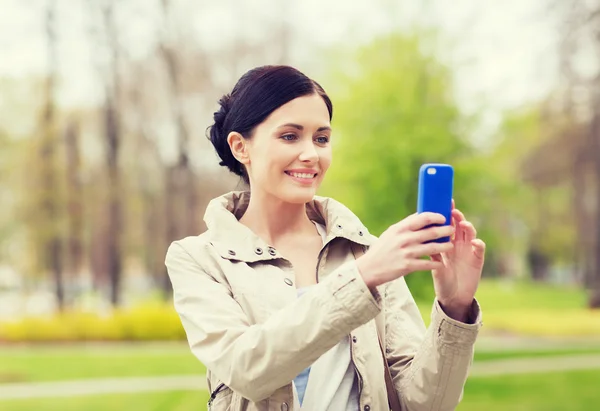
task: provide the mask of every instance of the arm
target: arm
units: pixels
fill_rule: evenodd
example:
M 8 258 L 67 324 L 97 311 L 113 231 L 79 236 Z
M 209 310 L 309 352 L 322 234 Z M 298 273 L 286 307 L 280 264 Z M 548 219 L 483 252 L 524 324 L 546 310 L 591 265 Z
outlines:
M 474 324 L 467 324 L 454 320 L 444 313 L 438 301 L 434 300 L 430 327 L 426 330 L 418 308 L 404 280 L 404 277 L 387 284 L 384 303 L 385 307 L 387 358 L 393 380 L 404 410 L 409 411 L 454 410 L 460 402 L 471 362 L 473 357 L 474 345 L 481 323 L 479 307 L 475 300 L 470 315 L 474 320 Z
M 352 330 L 374 318 L 380 311 L 380 305 L 366 286 L 353 261 L 338 268 L 308 294 L 277 312 L 262 324 L 249 324 L 246 316 L 225 285 L 220 283 L 191 256 L 178 241 L 170 246 L 166 256 L 166 264 L 174 291 L 174 304 L 183 324 L 192 353 L 226 385 L 246 398 L 256 402 L 266 398 L 279 388 L 288 384 L 304 369 L 337 343 Z

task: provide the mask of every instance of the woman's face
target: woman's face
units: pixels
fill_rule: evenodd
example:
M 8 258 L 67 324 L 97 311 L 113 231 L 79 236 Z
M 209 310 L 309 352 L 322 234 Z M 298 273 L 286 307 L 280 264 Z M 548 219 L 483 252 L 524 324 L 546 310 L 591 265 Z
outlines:
M 250 140 L 246 140 L 248 161 L 246 165 L 252 191 L 261 190 L 283 201 L 293 203 L 305 203 L 311 201 L 322 181 L 331 163 L 332 155 L 330 142 L 331 132 L 328 109 L 322 97 L 315 94 L 297 98 L 280 107 L 255 128 L 254 134 Z

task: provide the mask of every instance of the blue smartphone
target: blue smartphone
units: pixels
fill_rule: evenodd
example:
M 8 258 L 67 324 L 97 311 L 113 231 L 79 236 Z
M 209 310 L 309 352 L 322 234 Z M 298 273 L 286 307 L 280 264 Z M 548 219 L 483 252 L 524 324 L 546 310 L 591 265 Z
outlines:
M 451 204 L 453 196 L 453 187 L 454 171 L 452 166 L 447 164 L 438 164 L 433 163 L 429 164 L 423 164 L 420 168 L 419 172 L 417 213 L 428 212 L 432 212 L 442 214 L 446 219 L 445 225 L 451 225 Z M 450 237 L 443 237 L 433 241 L 441 243 L 450 241 Z

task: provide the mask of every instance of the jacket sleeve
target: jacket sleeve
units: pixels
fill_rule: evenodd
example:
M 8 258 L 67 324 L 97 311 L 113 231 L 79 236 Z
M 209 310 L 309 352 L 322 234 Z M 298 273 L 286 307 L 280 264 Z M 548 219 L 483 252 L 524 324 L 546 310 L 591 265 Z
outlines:
M 396 390 L 404 411 L 445 411 L 454 410 L 461 401 L 464 387 L 473 358 L 475 341 L 481 325 L 481 317 L 478 302 L 474 300 L 470 314 L 473 324 L 462 323 L 451 318 L 444 313 L 438 301 L 434 299 L 430 327 L 426 329 L 420 313 L 404 279 L 401 278 L 387 285 L 384 298 L 385 314 L 386 355 Z
M 250 324 L 241 308 L 233 297 L 227 286 L 219 282 L 176 241 L 168 249 L 165 262 L 174 292 L 174 306 L 181 319 L 192 352 L 215 376 L 233 390 L 250 400 L 256 402 L 268 397 L 279 388 L 288 384 L 302 371 L 354 329 L 374 318 L 381 310 L 379 298 L 375 298 L 362 279 L 354 261 L 344 264 L 329 275 L 310 292 L 274 314 L 261 324 Z

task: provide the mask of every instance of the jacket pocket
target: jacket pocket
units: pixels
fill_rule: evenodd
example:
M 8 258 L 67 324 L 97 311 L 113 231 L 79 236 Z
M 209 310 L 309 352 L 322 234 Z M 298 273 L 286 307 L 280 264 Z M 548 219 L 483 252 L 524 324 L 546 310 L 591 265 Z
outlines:
M 211 394 L 208 404 L 208 411 L 227 411 L 231 410 L 231 404 L 233 395 L 233 391 L 222 383 L 221 382 Z

